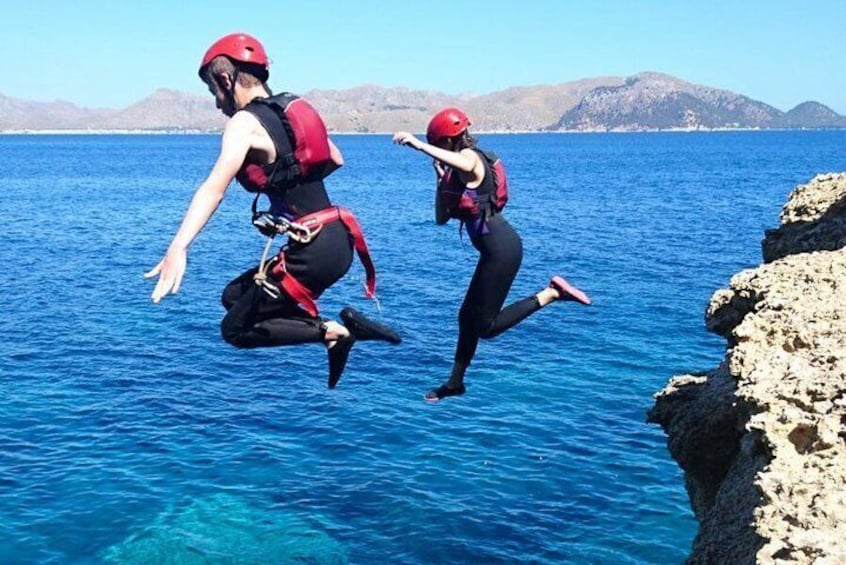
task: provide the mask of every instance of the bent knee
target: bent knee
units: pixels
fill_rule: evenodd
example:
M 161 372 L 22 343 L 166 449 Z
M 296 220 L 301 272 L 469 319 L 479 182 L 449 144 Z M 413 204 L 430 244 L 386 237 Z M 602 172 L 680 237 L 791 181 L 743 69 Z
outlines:
M 478 330 L 478 336 L 482 339 L 489 339 L 497 335 L 494 331 L 494 327 L 493 320 L 484 324 L 481 324 Z
M 226 324 L 225 319 L 220 328 L 223 340 L 227 343 L 238 348 L 250 348 L 251 346 L 244 339 L 242 332 Z

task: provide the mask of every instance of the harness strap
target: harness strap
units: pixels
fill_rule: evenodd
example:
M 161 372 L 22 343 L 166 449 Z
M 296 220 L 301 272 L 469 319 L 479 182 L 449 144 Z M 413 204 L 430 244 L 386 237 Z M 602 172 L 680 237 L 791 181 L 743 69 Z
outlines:
M 309 313 L 312 317 L 317 317 L 319 310 L 313 292 L 299 281 L 286 270 L 284 248 L 278 254 L 276 263 L 271 270 L 271 274 L 278 280 L 280 285 L 288 295 L 292 298 Z
M 375 291 L 376 279 L 375 268 L 361 228 L 353 213 L 345 208 L 334 206 L 307 215 L 297 219 L 294 223 L 316 234 L 324 225 L 337 221 L 341 221 L 353 238 L 356 251 L 366 272 L 365 297 L 376 299 Z M 285 261 L 285 248 L 278 252 L 274 266 L 270 269 L 270 273 L 278 281 L 283 290 L 313 317 L 317 317 L 319 312 L 314 292 L 307 287 L 287 271 Z M 259 273 L 255 278 L 257 283 L 262 285 L 267 289 L 265 269 L 260 266 Z
M 296 223 L 313 230 L 320 226 L 336 221 L 341 221 L 353 237 L 355 249 L 366 272 L 365 297 L 370 298 L 375 298 L 376 275 L 373 262 L 361 228 L 354 214 L 348 209 L 338 206 L 334 206 L 309 214 L 296 220 Z

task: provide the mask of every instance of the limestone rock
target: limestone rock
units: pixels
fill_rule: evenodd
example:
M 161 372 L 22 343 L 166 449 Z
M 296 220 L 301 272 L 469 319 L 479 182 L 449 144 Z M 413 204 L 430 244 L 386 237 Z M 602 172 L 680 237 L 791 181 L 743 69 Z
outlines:
M 770 262 L 787 255 L 818 250 L 831 250 L 843 248 L 846 243 L 846 173 L 834 174 L 817 175 L 809 184 L 798 186 L 791 194 L 781 213 L 781 226 L 774 230 L 768 230 L 762 245 L 765 262 Z
M 700 526 L 690 557 L 690 563 L 751 562 L 846 563 L 846 324 L 842 312 L 846 312 L 846 173 L 821 175 L 794 190 L 782 211 L 780 228 L 768 231 L 762 247 L 766 263 L 733 276 L 727 289 L 717 290 L 706 309 L 706 327 L 727 339 L 726 359 L 719 369 L 694 377 L 674 378 L 657 397 L 648 419 L 665 427 L 670 452 L 685 472 L 688 491 Z

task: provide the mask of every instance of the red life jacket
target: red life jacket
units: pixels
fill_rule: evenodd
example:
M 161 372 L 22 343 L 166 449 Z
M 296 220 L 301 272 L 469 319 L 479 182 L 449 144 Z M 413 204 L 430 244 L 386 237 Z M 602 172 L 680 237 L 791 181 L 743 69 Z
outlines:
M 291 93 L 283 93 L 267 98 L 256 98 L 242 109 L 253 114 L 269 134 L 276 148 L 277 158 L 275 162 L 264 165 L 246 162 L 235 177 L 249 192 L 267 192 L 325 178 L 339 167 L 330 157 L 329 140 L 325 124 L 315 109 L 303 99 Z
M 504 167 L 500 159 L 493 152 L 486 152 L 479 149 L 474 149 L 482 158 L 483 165 L 485 169 L 485 177 L 479 187 L 470 190 L 461 181 L 457 173 L 450 169 L 444 175 L 439 182 L 438 186 L 444 206 L 451 217 L 466 221 L 488 216 L 503 209 L 508 201 L 508 192 L 507 179 Z

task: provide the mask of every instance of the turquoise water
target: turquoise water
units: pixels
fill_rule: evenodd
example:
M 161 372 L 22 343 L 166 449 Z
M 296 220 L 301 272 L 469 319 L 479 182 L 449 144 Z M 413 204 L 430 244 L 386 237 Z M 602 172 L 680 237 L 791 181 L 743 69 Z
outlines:
M 388 136 L 338 136 L 348 164 L 328 182 L 332 199 L 357 211 L 377 263 L 383 320 L 395 325 L 405 337 L 404 345 L 358 344 L 337 390 L 325 389 L 326 355 L 320 346 L 240 352 L 219 338 L 219 291 L 227 281 L 257 261 L 264 241 L 248 224 L 249 196 L 235 186 L 192 249 L 182 291 L 156 307 L 148 299 L 153 286 L 141 276 L 160 259 L 196 187 L 210 168 L 220 140 L 213 136 L 0 136 L 3 198 L 0 202 L 0 278 L 6 299 L 0 324 L 0 563 L 184 562 L 299 563 L 662 563 L 683 561 L 696 530 L 679 470 L 669 456 L 661 429 L 643 423 L 653 395 L 673 374 L 717 366 L 724 343 L 704 331 L 702 314 L 710 294 L 739 270 L 759 263 L 762 231 L 774 225 L 788 191 L 820 172 L 846 170 L 846 132 L 729 132 L 716 133 L 481 136 L 482 144 L 504 157 L 513 193 L 506 214 L 523 237 L 526 256 L 511 297 L 532 294 L 558 272 L 588 291 L 596 303 L 590 308 L 556 303 L 495 340 L 482 343 L 468 378 L 468 395 L 431 406 L 421 394 L 447 377 L 456 337 L 456 315 L 475 262 L 475 252 L 454 226 L 433 225 L 431 166 L 420 154 L 391 146 Z M 320 301 L 325 314 L 335 315 L 346 303 L 377 316 L 362 294 L 363 270 L 358 266 Z

